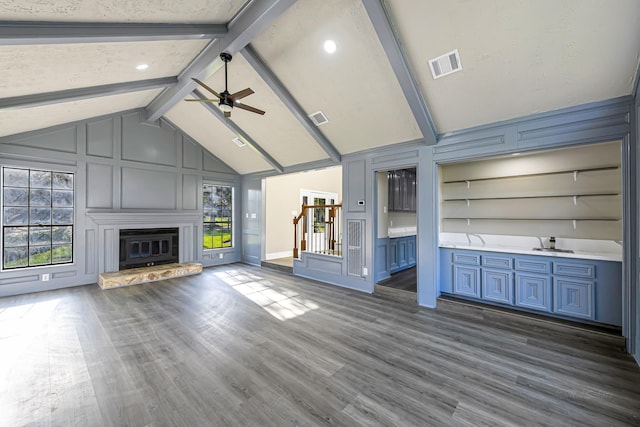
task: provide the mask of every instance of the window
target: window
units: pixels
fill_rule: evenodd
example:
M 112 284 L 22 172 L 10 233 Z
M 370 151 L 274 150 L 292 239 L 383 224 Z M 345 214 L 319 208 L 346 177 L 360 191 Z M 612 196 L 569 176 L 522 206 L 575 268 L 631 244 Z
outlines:
M 203 186 L 203 245 L 204 249 L 212 249 L 232 247 L 232 220 L 233 188 L 229 186 L 224 186 L 205 184 Z
M 13 168 L 2 168 L 2 209 L 3 269 L 10 269 L 69 263 L 73 262 L 74 181 L 73 173 Z

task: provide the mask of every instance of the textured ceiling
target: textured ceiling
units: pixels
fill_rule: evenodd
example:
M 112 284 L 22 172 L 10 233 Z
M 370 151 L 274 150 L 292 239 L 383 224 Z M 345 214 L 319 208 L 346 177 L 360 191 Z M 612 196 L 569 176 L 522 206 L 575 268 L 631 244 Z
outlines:
M 538 0 L 534 1 L 488 0 L 481 1 L 453 0 L 444 1 L 434 0 L 395 0 L 387 2 L 390 14 L 431 112 L 439 133 L 462 129 L 483 124 L 631 94 L 640 52 L 640 0 Z M 459 48 L 463 70 L 434 81 L 427 60 Z
M 0 0 L 0 18 L 5 20 L 40 21 L 138 22 L 163 23 L 228 23 L 247 1 L 245 0 L 139 0 L 42 0 Z
M 173 76 L 178 75 L 207 44 L 208 40 L 170 40 L 164 41 L 53 45 L 0 46 L 0 85 L 1 98 L 8 97 L 77 88 Z M 143 63 L 149 64 L 149 69 L 140 72 L 134 67 Z
M 161 89 L 143 91 L 109 96 L 51 105 L 46 105 L 30 108 L 0 111 L 0 137 L 48 127 L 71 122 L 133 109 L 145 106 L 158 95 Z
M 321 109 L 330 121 L 321 127 L 322 131 L 342 154 L 420 138 L 420 133 L 370 21 L 360 0 L 300 0 L 281 16 L 277 22 L 254 40 L 252 44 L 268 65 L 280 79 L 309 115 Z M 332 56 L 323 51 L 323 42 L 331 38 L 337 45 L 337 50 Z
M 0 137 L 149 105 L 163 89 L 100 96 L 73 102 L 44 99 L 45 106 L 14 108 L 14 99 L 30 100 L 38 94 L 168 77 L 178 78 L 178 84 L 154 100 L 154 105 L 162 101 L 169 120 L 242 175 L 274 168 L 260 153 L 249 147 L 237 148 L 231 141 L 236 135 L 202 105 L 181 101 L 192 89 L 190 77 L 212 76 L 206 81 L 217 90 L 223 89 L 223 72 L 215 58 L 225 46 L 232 46 L 234 57 L 229 69 L 230 92 L 250 87 L 256 92 L 244 101 L 267 112 L 262 116 L 234 109 L 231 120 L 284 168 L 330 159 L 333 146 L 340 155 L 420 139 L 422 135 L 416 119 L 404 95 L 408 84 L 397 78 L 388 55 L 378 37 L 379 23 L 374 24 L 366 11 L 378 0 L 214 0 L 0 0 Z M 423 98 L 439 134 L 498 121 L 631 94 L 640 59 L 640 0 L 481 0 L 388 0 L 383 2 L 416 84 L 414 93 Z M 219 40 L 192 39 L 200 34 L 186 34 L 173 40 L 150 34 L 152 41 L 117 40 L 122 27 L 111 27 L 111 37 L 82 40 L 92 34 L 90 26 L 74 26 L 77 22 L 181 24 L 229 24 L 229 35 Z M 16 42 L 1 21 L 64 21 L 74 44 L 55 44 L 59 39 Z M 427 60 L 459 48 L 463 71 L 434 81 Z M 270 85 L 240 53 L 248 42 L 292 98 L 284 103 Z M 310 132 L 296 118 L 322 110 L 330 121 Z M 321 48 L 326 38 L 336 41 L 337 51 L 331 56 Z M 134 68 L 142 62 L 150 65 L 143 73 Z M 331 146 L 325 150 L 317 141 L 325 139 Z M 290 105 L 300 105 L 295 115 Z M 178 96 L 164 96 L 178 90 Z

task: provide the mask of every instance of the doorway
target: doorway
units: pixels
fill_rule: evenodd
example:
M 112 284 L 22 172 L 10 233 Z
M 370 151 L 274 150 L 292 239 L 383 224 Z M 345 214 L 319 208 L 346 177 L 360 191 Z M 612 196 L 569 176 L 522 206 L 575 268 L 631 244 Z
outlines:
M 376 171 L 376 221 L 375 228 L 376 232 L 375 279 L 376 288 L 380 287 L 413 293 L 412 300 L 417 301 L 417 172 L 415 167 Z
M 303 232 L 305 235 L 309 229 L 311 232 L 307 244 L 307 251 L 317 253 L 321 253 L 329 249 L 327 245 L 327 230 L 326 226 L 329 216 L 328 207 L 310 209 L 309 213 L 305 218 L 305 222 L 303 225 Z M 333 205 L 338 203 L 338 194 L 313 190 L 300 189 L 300 204 L 310 206 L 320 206 Z

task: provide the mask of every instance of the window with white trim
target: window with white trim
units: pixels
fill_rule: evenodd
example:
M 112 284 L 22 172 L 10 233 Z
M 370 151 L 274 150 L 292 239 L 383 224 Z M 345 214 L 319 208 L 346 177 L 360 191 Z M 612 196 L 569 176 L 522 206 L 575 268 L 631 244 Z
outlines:
M 72 263 L 73 259 L 74 193 L 74 173 L 47 170 L 2 167 L 2 230 L 3 270 Z
M 229 186 L 209 184 L 205 183 L 203 187 L 203 249 L 209 249 L 228 248 L 233 246 L 233 230 L 232 226 L 233 204 L 233 187 Z

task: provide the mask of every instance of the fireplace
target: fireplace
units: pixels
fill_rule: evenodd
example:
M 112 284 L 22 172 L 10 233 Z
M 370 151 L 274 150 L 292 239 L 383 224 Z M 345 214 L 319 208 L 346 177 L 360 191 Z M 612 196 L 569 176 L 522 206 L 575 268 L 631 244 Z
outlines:
M 179 263 L 179 228 L 150 228 L 148 229 L 121 229 L 120 233 L 119 270 L 148 266 L 173 263 Z

